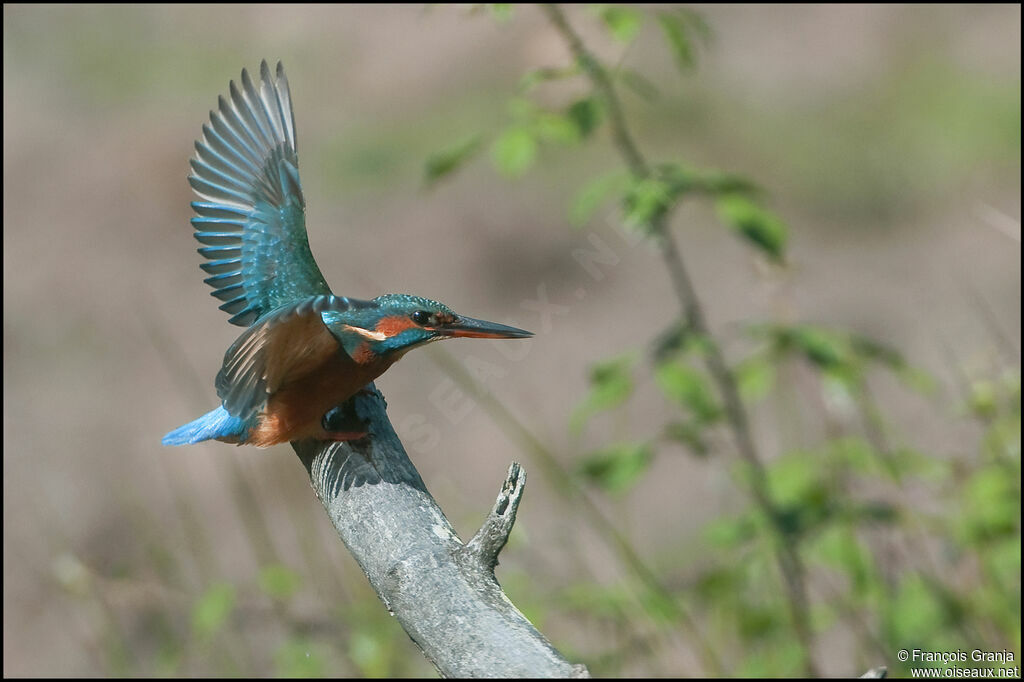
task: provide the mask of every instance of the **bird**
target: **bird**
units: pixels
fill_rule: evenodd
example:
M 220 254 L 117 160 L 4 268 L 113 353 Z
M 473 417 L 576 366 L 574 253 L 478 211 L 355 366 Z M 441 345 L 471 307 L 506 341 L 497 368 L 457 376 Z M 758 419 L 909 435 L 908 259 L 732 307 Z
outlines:
M 197 198 L 191 205 L 196 215 L 191 219 L 204 261 L 200 266 L 231 323 L 246 328 L 226 352 L 214 384 L 221 406 L 163 436 L 163 445 L 185 445 L 211 440 L 262 447 L 309 438 L 349 442 L 368 436 L 360 424 L 339 417 L 338 406 L 357 394 L 410 350 L 441 339 L 461 338 L 526 339 L 533 333 L 518 328 L 459 315 L 443 303 L 410 294 L 385 294 L 369 300 L 333 295 L 310 251 L 305 223 L 305 202 L 299 176 L 295 126 L 290 92 L 283 66 L 279 61 L 274 74 L 263 59 L 256 82 L 243 68 L 239 84 L 230 81 L 228 97 L 222 95 L 196 143 L 188 180 Z

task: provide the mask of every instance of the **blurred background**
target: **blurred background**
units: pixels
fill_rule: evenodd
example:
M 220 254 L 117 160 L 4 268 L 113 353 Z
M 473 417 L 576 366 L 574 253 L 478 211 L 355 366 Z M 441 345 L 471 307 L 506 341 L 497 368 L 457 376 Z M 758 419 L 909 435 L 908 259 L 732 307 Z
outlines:
M 469 315 L 512 323 L 538 332 L 526 343 L 456 342 L 414 353 L 379 380 L 393 422 L 429 488 L 465 540 L 486 516 L 510 460 L 524 463 L 530 483 L 497 576 L 511 598 L 566 655 L 603 675 L 797 674 L 809 655 L 825 675 L 848 675 L 895 661 L 899 646 L 1020 650 L 1020 6 L 697 6 L 712 35 L 684 75 L 653 9 L 635 28 L 586 7 L 566 8 L 568 18 L 598 56 L 640 75 L 620 93 L 637 144 L 653 162 L 672 160 L 739 173 L 765 189 L 764 203 L 789 226 L 786 265 L 770 265 L 720 223 L 713 203 L 684 202 L 671 224 L 711 325 L 731 362 L 739 363 L 758 347 L 742 331 L 761 321 L 848 330 L 901 351 L 899 370 L 871 379 L 873 420 L 851 418 L 846 394 L 807 365 L 780 360 L 751 408 L 754 435 L 765 463 L 792 463 L 776 480 L 780 497 L 839 444 L 862 444 L 874 427 L 896 452 L 913 452 L 923 466 L 858 477 L 843 494 L 874 503 L 880 512 L 823 549 L 804 536 L 813 638 L 795 645 L 784 604 L 761 602 L 781 593 L 767 541 L 729 544 L 750 501 L 727 433 L 709 433 L 705 449 L 657 435 L 681 408 L 662 396 L 649 345 L 676 319 L 678 308 L 662 261 L 650 243 L 624 228 L 614 200 L 571 224 L 574 197 L 595 177 L 623 167 L 604 127 L 580 144 L 501 145 L 522 111 L 522 75 L 570 63 L 565 43 L 537 7 L 18 6 L 6 4 L 4 19 L 4 674 L 13 676 L 190 675 L 409 676 L 434 672 L 382 606 L 337 537 L 290 447 L 259 450 L 212 443 L 175 449 L 160 446 L 162 434 L 216 406 L 213 377 L 236 334 L 203 283 L 189 220 L 188 160 L 209 110 L 242 68 L 283 60 L 291 83 L 311 248 L 335 293 L 358 297 L 405 291 L 438 299 Z M 554 111 L 588 91 L 578 77 L 536 87 L 524 96 Z M 461 144 L 481 151 L 457 172 L 425 183 L 426 161 Z M 610 357 L 626 386 L 605 405 L 597 398 Z M 599 509 L 629 541 L 626 554 L 592 512 Z M 640 442 L 642 456 L 607 456 L 609 445 Z M 485 385 L 491 399 L 475 398 L 459 366 Z M 538 455 L 501 409 L 547 448 Z M 603 253 L 596 269 L 581 265 L 580 251 Z M 964 530 L 965 509 L 988 515 Z M 658 577 L 658 589 L 638 578 L 646 569 Z M 635 34 L 626 46 L 608 27 Z

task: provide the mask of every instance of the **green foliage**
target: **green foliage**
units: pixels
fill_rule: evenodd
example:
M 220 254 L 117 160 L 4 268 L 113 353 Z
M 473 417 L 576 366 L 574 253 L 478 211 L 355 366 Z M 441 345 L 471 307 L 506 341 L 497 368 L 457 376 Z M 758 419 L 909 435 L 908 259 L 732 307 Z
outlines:
M 614 38 L 621 43 L 628 44 L 632 42 L 642 26 L 643 16 L 640 12 L 630 8 L 608 5 L 604 5 L 595 9 L 598 15 Z
M 774 386 L 777 375 L 776 365 L 771 359 L 762 355 L 752 355 L 737 365 L 734 371 L 741 397 L 752 404 L 766 398 Z
M 595 365 L 591 369 L 590 377 L 591 391 L 584 401 L 575 409 L 570 420 L 570 428 L 578 433 L 593 414 L 617 407 L 625 402 L 633 391 L 633 383 L 630 371 L 636 360 L 633 355 L 623 355 Z
M 347 657 L 356 667 L 357 676 L 371 678 L 394 677 L 402 675 L 402 668 L 408 664 L 398 657 L 410 654 L 408 647 L 408 638 L 387 611 L 381 608 L 375 597 L 361 601 L 357 604 L 346 604 L 341 616 L 351 626 L 345 649 Z
M 236 595 L 234 587 L 226 583 L 217 583 L 208 588 L 194 605 L 192 611 L 192 631 L 195 637 L 201 641 L 208 641 L 224 628 L 235 607 Z
M 718 210 L 723 221 L 735 229 L 740 235 L 774 261 L 783 262 L 787 233 L 786 225 L 775 216 L 744 196 L 727 195 L 718 200 Z
M 670 422 L 664 426 L 663 437 L 669 440 L 677 442 L 687 447 L 692 454 L 703 457 L 710 453 L 710 447 L 706 439 L 706 432 L 705 425 L 698 420 L 692 418 L 687 420 Z
M 424 181 L 427 186 L 454 172 L 473 157 L 478 152 L 482 145 L 482 135 L 473 135 L 445 150 L 440 151 L 430 156 L 425 163 Z
M 569 212 L 569 219 L 571 224 L 576 227 L 580 227 L 588 223 L 595 211 L 607 200 L 609 196 L 622 190 L 628 180 L 628 175 L 619 171 L 596 177 L 579 190 L 572 201 Z
M 572 144 L 579 141 L 581 134 L 579 127 L 570 116 L 552 112 L 540 112 L 534 117 L 533 128 L 538 138 L 545 141 L 556 142 L 564 144 Z
M 330 672 L 327 666 L 326 658 L 317 645 L 302 637 L 295 637 L 284 642 L 274 652 L 275 673 L 277 677 L 290 678 L 322 678 L 328 676 Z
M 301 577 L 289 567 L 278 564 L 272 564 L 261 569 L 259 576 L 260 587 L 265 594 L 276 599 L 286 600 L 295 594 L 301 587 Z
M 486 6 L 492 17 L 500 22 L 505 22 L 511 19 L 513 8 L 512 4 L 502 3 L 487 3 Z
M 496 167 L 505 175 L 511 178 L 520 177 L 533 163 L 537 153 L 537 143 L 533 131 L 520 125 L 505 130 L 493 143 L 491 151 L 492 159 Z
M 1019 538 L 1020 528 L 1020 511 L 1021 507 L 1019 478 L 1015 480 L 1001 467 L 985 467 L 974 471 L 964 482 L 962 490 L 962 516 L 958 525 L 962 539 L 967 544 L 983 544 L 1015 537 Z
M 367 633 L 356 631 L 350 639 L 348 652 L 351 659 L 359 668 L 364 676 L 372 678 L 386 677 L 389 667 L 387 657 L 389 652 L 383 641 L 379 638 Z
M 578 65 L 574 64 L 567 67 L 543 67 L 527 72 L 521 79 L 519 85 L 519 89 L 522 94 L 527 93 L 540 84 L 547 82 L 559 80 L 578 75 L 580 72 Z
M 566 114 L 575 125 L 581 138 L 586 138 L 601 124 L 605 113 L 604 106 L 600 98 L 593 96 L 578 99 L 569 105 Z
M 674 196 L 673 187 L 662 179 L 645 177 L 632 180 L 623 198 L 623 210 L 625 223 L 629 227 L 651 233 L 656 230 L 656 222 L 662 219 L 673 205 Z
M 577 471 L 587 480 L 614 494 L 621 494 L 630 488 L 640 476 L 646 472 L 654 458 L 654 453 L 650 445 L 634 443 L 623 443 L 613 445 L 585 456 L 578 462 Z
M 703 373 L 683 363 L 674 362 L 660 365 L 655 372 L 658 385 L 666 397 L 687 409 L 699 423 L 712 423 L 721 417 L 721 409 L 708 382 Z
M 654 387 L 666 398 L 668 415 L 646 435 L 603 443 L 576 458 L 573 474 L 617 499 L 643 483 L 664 442 L 683 444 L 692 455 L 713 455 L 743 439 L 735 417 L 737 393 L 741 411 L 771 407 L 747 421 L 773 414 L 780 418 L 778 455 L 756 462 L 731 460 L 738 508 L 704 526 L 698 550 L 676 548 L 687 557 L 701 557 L 664 571 L 665 580 L 685 586 L 678 595 L 628 583 L 612 587 L 580 582 L 562 591 L 563 605 L 615 628 L 616 639 L 638 638 L 637 612 L 659 628 L 684 630 L 694 621 L 723 665 L 715 674 L 764 677 L 807 675 L 817 635 L 841 626 L 851 633 L 859 659 L 899 671 L 893 653 L 903 647 L 936 649 L 1020 647 L 1020 383 L 1017 365 L 965 379 L 960 413 L 982 429 L 977 453 L 952 445 L 938 452 L 903 442 L 887 408 L 874 398 L 873 382 L 893 377 L 913 391 L 934 397 L 936 382 L 888 345 L 854 332 L 804 322 L 772 321 L 749 325 L 737 351 L 696 328 L 695 319 L 678 317 L 649 345 Z M 542 66 L 525 75 L 509 107 L 511 120 L 491 149 L 499 172 L 517 178 L 534 164 L 545 144 L 566 147 L 611 138 L 622 159 L 622 166 L 595 174 L 571 199 L 567 216 L 574 227 L 585 226 L 606 203 L 619 206 L 624 224 L 656 242 L 672 229 L 673 212 L 685 201 L 712 202 L 719 222 L 770 263 L 785 264 L 790 232 L 783 218 L 767 209 L 762 190 L 749 179 L 726 171 L 694 167 L 680 159 L 646 160 L 632 136 L 638 132 L 618 98 L 626 88 L 652 103 L 666 86 L 629 66 L 627 47 L 636 42 L 649 16 L 660 30 L 666 57 L 684 74 L 692 72 L 712 32 L 698 14 L 686 9 L 653 9 L 602 5 L 592 8 L 591 17 L 623 52 L 621 59 L 605 64 L 588 50 L 566 65 Z M 593 364 L 588 394 L 572 413 L 569 428 L 578 435 L 594 414 L 623 407 L 647 388 L 633 373 L 637 358 L 632 353 Z M 780 557 L 797 557 L 807 589 L 807 641 L 795 635 L 794 615 L 801 607 L 786 586 L 795 578 Z M 625 659 L 621 651 L 606 647 L 591 669 L 616 675 Z M 632 554 L 623 564 L 632 578 L 651 579 Z M 545 90 L 553 81 L 565 82 L 562 105 Z M 1005 110 L 1017 113 L 1013 135 L 1019 144 L 1019 101 Z M 864 191 L 874 191 L 876 173 L 865 173 Z M 821 181 L 850 183 L 839 172 Z M 953 109 L 974 110 L 977 104 L 963 100 Z M 774 153 L 788 159 L 785 147 Z
M 689 72 L 697 65 L 697 50 L 696 41 L 707 41 L 710 37 L 710 28 L 696 12 L 680 8 L 673 11 L 659 12 L 657 19 L 673 55 L 677 67 L 684 74 Z

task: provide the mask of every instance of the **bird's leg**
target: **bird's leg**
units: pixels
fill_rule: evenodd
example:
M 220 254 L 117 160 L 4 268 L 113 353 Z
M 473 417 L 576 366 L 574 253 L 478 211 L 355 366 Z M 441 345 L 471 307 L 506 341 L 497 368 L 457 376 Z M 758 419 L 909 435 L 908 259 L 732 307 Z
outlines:
M 368 437 L 366 425 L 358 416 L 354 409 L 353 400 L 348 400 L 344 404 L 332 408 L 325 413 L 322 419 L 321 425 L 325 432 L 326 438 L 337 441 L 353 441 Z

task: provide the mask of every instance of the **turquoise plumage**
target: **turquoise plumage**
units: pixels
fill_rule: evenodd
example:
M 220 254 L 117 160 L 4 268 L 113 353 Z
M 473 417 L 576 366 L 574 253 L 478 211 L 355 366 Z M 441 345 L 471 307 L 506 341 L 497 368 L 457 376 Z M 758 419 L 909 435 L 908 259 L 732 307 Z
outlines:
M 243 69 L 240 88 L 231 81 L 228 100 L 221 96 L 196 145 L 189 182 L 199 199 L 193 202 L 195 237 L 203 246 L 197 251 L 208 260 L 200 265 L 231 323 L 247 328 L 228 350 L 215 383 L 222 406 L 164 436 L 164 445 L 191 444 L 211 439 L 262 446 L 304 438 L 346 440 L 366 435 L 358 431 L 335 432 L 324 416 L 386 370 L 408 350 L 432 341 L 451 337 L 524 338 L 532 334 L 516 328 L 460 316 L 441 303 L 413 295 L 388 294 L 366 301 L 333 295 L 309 249 L 290 92 L 282 64 L 278 64 L 275 76 L 263 61 L 258 84 Z

